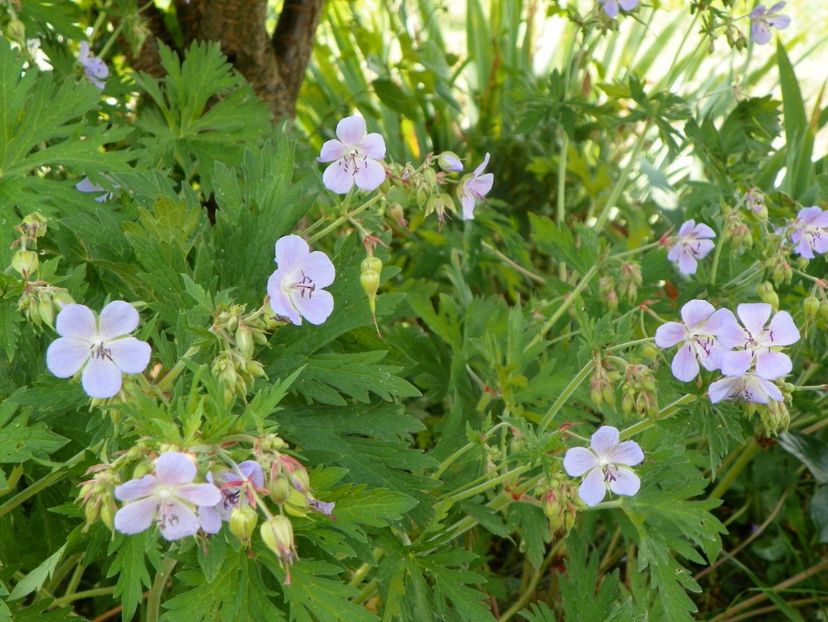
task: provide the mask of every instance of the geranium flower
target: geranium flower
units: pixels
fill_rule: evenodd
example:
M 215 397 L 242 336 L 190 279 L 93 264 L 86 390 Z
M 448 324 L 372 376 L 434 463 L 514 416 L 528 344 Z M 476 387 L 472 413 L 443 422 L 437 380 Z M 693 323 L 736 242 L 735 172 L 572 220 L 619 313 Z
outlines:
M 483 200 L 493 186 L 494 176 L 490 173 L 483 173 L 489 162 L 490 154 L 486 153 L 483 162 L 468 176 L 459 185 L 458 190 L 463 210 L 462 220 L 472 220 L 474 217 L 474 210 L 477 202 Z
M 783 401 L 783 396 L 779 388 L 772 382 L 754 373 L 743 373 L 745 374 L 727 376 L 711 384 L 708 391 L 709 396 L 712 403 L 717 403 L 729 398 L 733 398 L 755 403 L 767 404 L 771 401 Z
M 213 506 L 221 501 L 222 495 L 217 487 L 210 483 L 192 484 L 197 472 L 195 464 L 186 454 L 175 452 L 164 452 L 155 460 L 155 474 L 131 480 L 115 488 L 114 494 L 118 500 L 129 502 L 116 512 L 114 519 L 115 530 L 125 534 L 134 534 L 147 530 L 155 520 L 163 537 L 170 541 L 197 534 L 200 525 L 195 513 L 195 507 Z
M 711 239 L 716 237 L 715 233 L 708 225 L 701 223 L 697 224 L 692 219 L 683 223 L 678 233 L 678 237 L 668 253 L 668 259 L 677 265 L 681 273 L 687 275 L 695 274 L 697 267 L 697 261 L 705 257 L 715 246 Z
M 639 0 L 600 0 L 600 1 L 605 12 L 610 18 L 616 18 L 619 13 L 619 6 L 626 11 L 630 11 L 636 8 L 639 4 Z
M 218 484 L 221 494 L 221 498 L 215 505 L 199 508 L 198 516 L 203 530 L 207 533 L 216 533 L 220 530 L 222 521 L 229 521 L 231 513 L 235 507 L 246 505 L 256 506 L 253 490 L 264 490 L 264 475 L 261 467 L 256 461 L 245 461 L 238 464 L 238 468 L 241 474 L 228 471 L 221 473 L 214 477 L 209 473 L 207 477 L 210 483 Z
M 793 365 L 789 356 L 772 348 L 790 345 L 800 340 L 800 335 L 789 312 L 783 311 L 777 312 L 768 324 L 772 311 L 771 305 L 763 303 L 738 304 L 737 314 L 743 325 L 740 325 L 733 316 L 727 318 L 719 333 L 719 339 L 726 348 L 737 348 L 733 351 L 722 354 L 721 367 L 722 373 L 728 376 L 743 376 L 755 362 L 755 374 L 766 380 L 774 380 L 790 373 Z
M 99 89 L 103 90 L 105 85 L 105 81 L 109 74 L 108 68 L 105 62 L 90 53 L 89 44 L 85 41 L 80 44 L 78 62 L 82 65 L 87 80 Z
M 122 373 L 131 374 L 141 373 L 149 363 L 151 350 L 149 344 L 129 336 L 138 325 L 139 315 L 133 306 L 123 301 L 113 301 L 104 307 L 99 318 L 86 306 L 72 303 L 63 307 L 56 319 L 56 331 L 61 336 L 49 346 L 46 357 L 48 369 L 58 378 L 68 378 L 82 370 L 81 380 L 84 391 L 93 398 L 111 398 L 120 391 L 122 384 Z
M 683 323 L 669 322 L 662 325 L 656 331 L 655 342 L 658 347 L 665 349 L 680 343 L 680 347 L 672 361 L 671 368 L 674 376 L 681 381 L 687 382 L 695 379 L 700 370 L 699 363 L 710 372 L 720 368 L 723 349 L 716 336 L 727 320 L 733 320 L 733 314 L 727 309 L 716 310 L 710 303 L 702 300 L 692 300 L 682 306 L 681 313 Z
M 286 317 L 295 325 L 301 325 L 303 317 L 312 324 L 318 325 L 323 323 L 333 311 L 334 303 L 332 295 L 323 289 L 333 283 L 335 276 L 335 268 L 326 254 L 320 251 L 310 252 L 307 242 L 297 235 L 289 235 L 281 238 L 276 242 L 275 249 L 277 268 L 268 280 L 267 287 L 271 307 L 274 313 Z
M 764 194 L 757 188 L 749 188 L 745 196 L 746 207 L 758 215 L 761 215 L 766 208 Z
M 753 9 L 749 15 L 751 22 L 751 30 L 753 38 L 757 44 L 767 44 L 771 38 L 770 28 L 784 29 L 788 27 L 791 20 L 789 16 L 776 14 L 787 4 L 784 0 L 773 5 L 770 9 L 766 9 L 764 5 L 758 5 Z
M 828 252 L 828 210 L 824 211 L 818 207 L 814 206 L 801 209 L 792 225 L 791 239 L 795 247 L 795 251 L 804 258 L 813 259 L 814 253 L 821 254 Z
M 637 465 L 643 461 L 644 455 L 639 445 L 633 441 L 620 442 L 619 430 L 611 426 L 602 426 L 592 435 L 590 448 L 577 447 L 569 449 L 565 455 L 563 464 L 566 471 L 570 476 L 577 477 L 587 473 L 579 488 L 579 496 L 588 506 L 594 506 L 602 501 L 608 488 L 615 494 L 627 496 L 635 495 L 640 487 L 640 478 L 629 467 Z
M 85 193 L 103 193 L 93 199 L 99 203 L 108 201 L 113 195 L 113 193 L 108 191 L 101 186 L 91 181 L 88 177 L 84 177 L 81 181 L 76 184 L 75 187 L 78 191 Z
M 339 121 L 336 128 L 337 139 L 329 140 L 323 144 L 318 162 L 334 162 L 323 172 L 323 183 L 331 191 L 340 194 L 345 194 L 356 184 L 358 188 L 367 191 L 375 190 L 385 179 L 386 175 L 384 166 L 380 161 L 384 158 L 386 149 L 383 137 L 377 133 L 366 134 L 366 125 L 364 119 L 358 116 L 350 116 Z

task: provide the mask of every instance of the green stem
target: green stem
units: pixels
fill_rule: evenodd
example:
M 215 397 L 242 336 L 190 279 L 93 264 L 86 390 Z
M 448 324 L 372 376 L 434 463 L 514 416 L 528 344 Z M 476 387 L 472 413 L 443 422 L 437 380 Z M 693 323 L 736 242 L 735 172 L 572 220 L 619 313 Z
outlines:
M 793 391 L 813 390 L 820 391 L 828 391 L 828 384 L 822 384 L 818 385 L 812 385 L 794 386 Z
M 534 594 L 540 579 L 554 558 L 564 546 L 565 540 L 561 539 L 551 549 L 540 566 L 535 571 L 525 589 L 517 600 L 498 618 L 498 622 L 507 622 L 525 606 Z
M 113 594 L 116 588 L 113 585 L 108 587 L 101 587 L 79 592 L 75 592 L 54 600 L 50 607 L 51 608 L 56 608 L 61 607 L 78 600 Z
M 562 129 L 562 138 L 558 164 L 556 219 L 559 230 L 563 228 L 565 224 L 565 183 L 569 140 L 567 132 Z M 565 282 L 567 273 L 565 262 L 561 261 L 559 265 L 559 279 Z
M 119 35 L 123 28 L 124 22 L 125 21 L 121 20 L 108 39 L 104 46 L 100 51 L 98 55 L 99 58 L 103 59 L 107 54 Z
M 657 417 L 653 419 L 646 419 L 638 422 L 626 428 L 620 432 L 620 436 L 621 440 L 625 440 L 635 435 L 645 431 L 654 425 L 656 421 L 665 419 L 679 411 L 680 407 L 695 401 L 696 396 L 691 394 L 686 394 L 660 410 Z
M 581 279 L 578 284 L 558 308 L 544 325 L 538 333 L 528 344 L 527 349 L 531 348 L 539 342 L 554 325 L 557 321 L 569 308 L 576 300 L 578 296 L 586 287 L 598 271 L 598 264 L 591 267 L 588 271 Z
M 630 256 L 632 256 L 663 245 L 661 241 L 656 241 L 640 247 L 634 249 L 611 255 L 609 259 L 616 260 Z
M 724 245 L 723 240 L 719 240 L 716 246 L 714 254 L 713 262 L 710 275 L 710 285 L 714 285 L 716 281 L 718 269 L 719 262 L 722 249 Z
M 330 224 L 318 232 L 312 235 L 307 241 L 310 244 L 325 236 L 332 231 L 336 230 L 339 226 L 346 222 L 350 219 L 363 211 L 381 199 L 385 195 L 377 194 L 369 200 L 353 210 L 338 217 Z
M 577 374 L 560 394 L 556 400 L 544 416 L 539 425 L 539 430 L 544 431 L 551 422 L 554 417 L 560 410 L 566 402 L 578 388 L 583 381 L 587 378 L 592 371 L 593 367 L 593 360 L 590 360 Z
M 58 470 L 48 474 L 35 482 L 11 498 L 0 506 L 0 517 L 5 515 L 24 502 L 38 493 L 56 483 L 68 475 L 68 470 L 83 459 L 87 449 L 84 449 L 64 463 Z
M 638 138 L 628 161 L 616 183 L 612 189 L 609 197 L 604 207 L 597 220 L 594 228 L 596 232 L 600 232 L 606 224 L 611 210 L 615 205 L 624 188 L 641 151 L 648 131 L 652 122 L 648 119 Z
M 171 558 L 166 558 L 162 563 L 157 573 L 148 595 L 147 600 L 147 609 L 146 622 L 158 622 L 160 616 L 161 598 L 167 582 L 178 560 Z
M 608 352 L 611 352 L 627 348 L 632 346 L 644 344 L 653 342 L 655 338 L 649 337 L 639 339 L 612 346 L 607 349 Z
M 713 491 L 709 494 L 709 499 L 720 499 L 727 491 L 733 483 L 756 455 L 762 450 L 760 446 L 756 441 L 754 437 L 744 448 L 736 461 L 730 469 L 715 487 Z
M 482 244 L 484 248 L 504 263 L 521 274 L 534 281 L 541 284 L 546 284 L 546 279 L 534 273 L 513 260 L 491 245 L 487 242 L 484 241 Z
M 451 504 L 474 496 L 480 493 L 495 487 L 502 483 L 515 478 L 527 471 L 532 467 L 528 465 L 523 465 L 502 474 L 472 487 L 453 494 L 440 502 L 442 504 Z

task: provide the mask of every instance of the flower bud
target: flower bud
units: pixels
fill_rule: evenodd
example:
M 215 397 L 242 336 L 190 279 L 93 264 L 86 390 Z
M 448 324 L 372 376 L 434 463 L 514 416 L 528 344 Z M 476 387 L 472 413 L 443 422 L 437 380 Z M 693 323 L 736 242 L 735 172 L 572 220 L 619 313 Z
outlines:
M 361 273 L 367 273 L 374 272 L 380 274 L 384 263 L 382 261 L 379 257 L 373 256 L 369 256 L 362 260 L 361 265 Z
M 10 40 L 18 43 L 25 47 L 26 39 L 26 32 L 25 25 L 19 19 L 13 18 L 8 22 L 6 34 Z
M 270 498 L 276 503 L 280 505 L 285 503 L 290 495 L 291 487 L 289 479 L 284 474 L 280 474 L 271 478 L 268 484 L 269 494 Z
M 296 552 L 294 536 L 291 522 L 288 518 L 282 515 L 276 515 L 266 521 L 261 525 L 260 532 L 261 537 L 266 546 L 278 556 L 280 563 L 284 566 L 288 566 L 298 558 Z M 289 568 L 286 583 L 290 582 Z
M 770 304 L 775 311 L 777 311 L 779 307 L 779 299 L 771 283 L 766 281 L 758 286 L 757 293 L 760 299 L 766 304 Z
M 255 530 L 256 525 L 258 521 L 258 512 L 252 507 L 248 505 L 239 505 L 232 510 L 229 521 L 229 528 L 232 534 L 244 543 L 248 545 Z
M 454 172 L 461 172 L 463 169 L 463 164 L 459 157 L 453 151 L 443 151 L 438 157 L 438 165 L 443 171 L 451 173 Z
M 819 317 L 824 320 L 828 321 L 828 300 L 822 300 L 819 305 Z
M 240 353 L 246 358 L 250 359 L 253 355 L 255 346 L 251 329 L 245 325 L 240 324 L 237 329 L 235 335 L 235 344 Z
M 803 302 L 803 310 L 804 314 L 807 318 L 812 320 L 816 318 L 820 308 L 820 303 L 818 299 L 814 296 L 810 296 L 805 298 Z
M 104 501 L 102 503 L 100 509 L 100 517 L 101 521 L 110 531 L 114 531 L 114 518 L 117 508 L 110 496 Z
M 12 267 L 25 278 L 26 278 L 37 270 L 39 266 L 39 259 L 36 252 L 28 250 L 18 250 L 12 258 Z
M 388 209 L 388 213 L 397 223 L 401 228 L 407 228 L 408 223 L 405 217 L 403 208 L 400 203 L 394 202 Z
M 622 402 L 621 407 L 623 413 L 628 415 L 632 413 L 634 407 L 635 401 L 633 396 L 630 392 L 625 392 L 622 398 Z
M 37 212 L 33 212 L 22 218 L 21 227 L 25 236 L 31 239 L 43 237 L 47 232 L 47 219 Z
M 93 499 L 86 503 L 84 507 L 84 514 L 87 527 L 95 523 L 98 519 L 100 515 L 101 506 L 97 499 Z
M 75 302 L 71 295 L 68 292 L 68 291 L 62 288 L 55 288 L 55 291 L 53 291 L 52 299 L 58 313 L 65 306 L 68 304 L 72 304 Z

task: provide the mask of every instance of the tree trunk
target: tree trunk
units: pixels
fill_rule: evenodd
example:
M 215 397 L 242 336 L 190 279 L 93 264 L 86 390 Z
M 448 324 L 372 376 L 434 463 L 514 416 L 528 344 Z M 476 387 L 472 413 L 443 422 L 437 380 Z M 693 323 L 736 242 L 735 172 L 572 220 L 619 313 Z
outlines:
M 194 41 L 217 41 L 232 64 L 252 85 L 255 91 L 270 107 L 274 118 L 292 118 L 295 113 L 295 104 L 311 55 L 315 31 L 319 21 L 324 0 L 286 0 L 272 37 L 268 36 L 265 25 L 268 0 L 176 0 L 175 7 L 186 47 Z M 146 13 L 146 24 L 155 36 L 148 38 L 133 62 L 136 67 L 157 76 L 163 72 L 159 62 L 157 38 L 169 45 L 171 38 L 165 28 L 162 15 L 157 10 Z

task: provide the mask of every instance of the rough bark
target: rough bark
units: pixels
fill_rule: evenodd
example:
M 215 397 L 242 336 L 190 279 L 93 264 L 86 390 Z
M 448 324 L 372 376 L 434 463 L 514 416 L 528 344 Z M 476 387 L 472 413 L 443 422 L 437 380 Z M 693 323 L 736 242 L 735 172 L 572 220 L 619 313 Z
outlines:
M 275 118 L 293 117 L 295 113 L 295 104 L 310 58 L 316 28 L 319 22 L 324 0 L 286 0 L 272 37 L 268 36 L 265 25 L 268 0 L 177 0 L 175 5 L 185 47 L 194 41 L 217 40 L 230 61 L 252 85 L 257 94 L 269 104 Z M 159 63 L 157 38 L 169 46 L 172 40 L 165 28 L 161 15 L 157 11 L 147 16 L 147 24 L 154 36 L 148 39 L 138 56 L 133 61 L 136 67 L 155 75 L 163 73 Z

